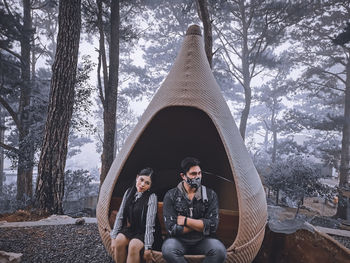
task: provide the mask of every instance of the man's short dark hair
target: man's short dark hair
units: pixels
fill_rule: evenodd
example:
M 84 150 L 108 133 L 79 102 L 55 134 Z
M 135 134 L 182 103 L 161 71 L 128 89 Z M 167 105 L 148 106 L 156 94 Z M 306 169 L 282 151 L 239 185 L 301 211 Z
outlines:
M 186 174 L 190 169 L 190 168 L 194 166 L 198 166 L 200 165 L 200 161 L 196 158 L 192 157 L 187 157 L 181 161 L 181 167 L 182 173 Z

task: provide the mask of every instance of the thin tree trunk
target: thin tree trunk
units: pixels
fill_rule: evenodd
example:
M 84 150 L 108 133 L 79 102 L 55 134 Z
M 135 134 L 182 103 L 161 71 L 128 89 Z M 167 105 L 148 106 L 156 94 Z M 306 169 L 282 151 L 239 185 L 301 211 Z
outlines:
M 104 87 L 107 87 L 108 83 L 108 73 L 106 56 L 105 45 L 104 37 L 103 24 L 102 15 L 103 11 L 102 4 L 102 0 L 97 0 L 98 14 L 97 13 L 98 23 L 98 27 L 100 39 L 99 40 L 99 52 L 101 56 L 102 61 L 103 79 L 104 80 L 103 83 Z
M 344 112 L 344 122 L 342 134 L 342 138 L 341 161 L 340 168 L 339 189 L 340 187 L 339 200 L 337 210 L 337 217 L 344 219 L 347 219 L 347 211 L 348 207 L 347 202 L 347 197 L 343 196 L 341 191 L 347 189 L 349 192 L 349 185 L 350 163 L 350 60 L 349 60 L 346 67 L 347 74 L 346 75 L 345 99 Z
M 5 178 L 4 177 L 4 152 L 2 147 L 0 147 L 0 193 L 4 192 L 3 191 L 3 182 Z M 4 143 L 4 134 L 5 132 L 4 119 L 2 116 L 2 109 L 0 106 L 0 142 L 3 143 Z
M 21 76 L 22 82 L 20 94 L 20 101 L 18 113 L 19 113 L 19 121 L 20 125 L 19 130 L 19 154 L 18 159 L 17 182 L 17 200 L 23 200 L 26 195 L 26 198 L 32 198 L 32 175 L 33 169 L 34 145 L 28 140 L 26 140 L 30 132 L 30 116 L 28 109 L 30 102 L 31 91 L 30 72 L 31 58 L 30 60 L 31 50 L 32 27 L 31 8 L 30 0 L 23 0 L 23 22 L 21 40 Z
M 114 147 L 115 143 L 116 121 L 117 101 L 118 93 L 118 86 L 119 54 L 119 26 L 120 22 L 119 7 L 119 0 L 112 0 L 111 7 L 111 38 L 109 56 L 110 58 L 108 87 L 105 87 L 105 101 L 103 117 L 104 119 L 104 132 L 103 151 L 101 159 L 102 163 L 100 180 L 101 184 L 102 184 L 113 162 L 115 156 Z
M 264 147 L 264 150 L 266 153 L 269 145 L 268 137 L 269 135 L 269 131 L 267 126 L 266 128 L 264 138 L 264 145 L 263 143 Z
M 198 12 L 200 18 L 203 24 L 204 32 L 204 36 L 205 50 L 206 54 L 210 67 L 211 69 L 212 67 L 212 58 L 213 54 L 212 49 L 213 45 L 212 34 L 212 27 L 208 10 L 208 5 L 207 0 L 197 0 Z
M 252 95 L 251 88 L 250 83 L 251 85 L 251 80 L 249 66 L 249 60 L 248 37 L 248 26 L 246 20 L 245 11 L 245 7 L 243 2 L 241 2 L 240 5 L 241 12 L 242 18 L 241 17 L 242 23 L 243 36 L 242 47 L 242 69 L 243 81 L 243 85 L 245 96 L 245 106 L 242 112 L 239 129 L 243 140 L 245 140 L 245 136 L 248 118 L 250 110 Z
M 243 85 L 245 96 L 245 106 L 242 112 L 239 129 L 243 140 L 245 140 L 245 136 L 248 118 L 250 110 L 251 103 L 252 97 L 251 88 L 250 84 L 251 80 L 249 71 L 248 52 L 246 44 L 244 47 L 242 62 L 243 76 Z
M 36 79 L 36 61 L 37 61 L 35 48 L 32 48 L 31 51 L 31 77 L 32 83 L 34 83 Z M 37 19 L 35 19 L 34 23 L 35 29 L 33 30 L 36 30 L 37 23 Z M 35 39 L 33 39 L 32 42 L 32 46 L 35 47 Z
M 275 98 L 272 100 L 274 101 L 272 114 L 271 119 L 271 127 L 273 134 L 273 140 L 272 157 L 272 163 L 274 163 L 276 162 L 277 146 L 277 130 L 275 118 L 276 118 L 275 109 L 276 104 L 277 102 Z
M 81 23 L 81 0 L 60 0 L 59 7 L 59 30 L 57 40 L 57 51 L 52 69 L 52 75 L 49 106 L 44 138 L 38 169 L 38 176 L 36 194 L 36 204 L 43 212 L 62 214 L 63 210 L 62 203 L 64 195 L 64 173 L 66 160 L 69 128 L 73 110 L 74 96 L 74 89 L 76 81 L 76 76 Z
M 295 215 L 294 219 L 295 218 L 296 219 L 298 215 L 300 208 L 301 204 L 302 206 L 303 201 L 301 200 L 299 200 L 298 203 L 297 209 Z

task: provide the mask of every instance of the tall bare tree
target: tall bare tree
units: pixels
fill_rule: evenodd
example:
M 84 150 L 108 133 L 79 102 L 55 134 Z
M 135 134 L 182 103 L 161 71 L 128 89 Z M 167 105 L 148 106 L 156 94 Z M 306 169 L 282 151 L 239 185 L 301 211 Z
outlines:
M 4 177 L 4 153 L 2 148 L 0 148 L 0 193 L 2 193 L 3 187 L 3 183 L 5 178 Z M 4 122 L 4 118 L 2 115 L 2 109 L 0 106 L 0 143 L 3 143 L 4 141 L 4 135 L 5 129 Z
M 27 0 L 22 0 L 22 12 L 23 10 L 22 20 L 17 18 L 21 16 L 13 11 L 12 4 L 5 0 L 3 3 L 2 17 L 5 19 L 0 23 L 8 29 L 2 31 L 2 37 L 7 38 L 1 46 L 1 48 L 18 62 L 20 73 L 20 89 L 18 102 L 12 103 L 3 96 L 0 97 L 0 102 L 11 117 L 16 127 L 18 134 L 18 148 L 8 144 L 1 142 L 1 147 L 11 152 L 18 157 L 17 188 L 17 199 L 20 200 L 25 196 L 31 198 L 32 196 L 32 177 L 34 153 L 34 146 L 28 139 L 30 132 L 31 115 L 29 113 L 28 109 L 30 105 L 32 85 L 31 80 L 30 58 L 31 46 L 33 35 L 31 11 L 31 1 Z M 11 46 L 4 43 L 8 42 L 18 41 L 20 46 L 20 53 Z M 4 80 L 1 85 L 3 89 L 7 84 Z M 3 80 L 9 77 L 3 75 L 2 78 Z
M 205 50 L 208 60 L 210 66 L 212 69 L 213 45 L 212 30 L 212 26 L 209 13 L 207 0 L 197 0 L 197 7 L 198 13 L 203 25 L 204 31 L 204 38 Z
M 281 41 L 286 28 L 296 23 L 303 14 L 302 5 L 298 3 L 293 4 L 292 1 L 276 1 L 254 0 L 250 1 L 240 0 L 232 1 L 219 1 L 220 4 L 215 5 L 216 9 L 215 30 L 221 45 L 220 50 L 221 55 L 225 62 L 227 70 L 234 79 L 236 79 L 243 88 L 245 104 L 241 115 L 239 128 L 242 138 L 245 139 L 246 131 L 252 100 L 252 80 L 266 69 L 273 66 L 273 61 L 270 56 L 273 52 L 272 48 L 278 45 Z
M 31 44 L 33 31 L 32 27 L 31 8 L 31 0 L 23 0 L 23 22 L 21 44 L 21 73 L 22 83 L 19 108 L 19 152 L 18 167 L 17 190 L 17 199 L 19 200 L 23 198 L 23 193 L 32 198 L 32 175 L 33 169 L 34 147 L 32 144 L 28 144 L 24 142 L 29 133 L 29 125 L 30 117 L 26 109 L 30 105 L 31 89 L 31 74 L 30 70 L 31 56 Z
M 62 204 L 64 193 L 64 172 L 66 160 L 69 129 L 73 110 L 74 96 L 74 89 L 76 82 L 77 65 L 81 23 L 81 0 L 60 0 L 59 5 L 59 30 L 57 40 L 57 49 L 54 63 L 52 69 L 52 74 L 50 96 L 48 112 L 42 149 L 38 169 L 38 177 L 36 191 L 36 206 L 44 212 L 62 214 L 63 210 Z
M 103 150 L 101 158 L 102 163 L 100 180 L 102 184 L 115 157 L 115 151 L 114 147 L 115 143 L 116 120 L 118 89 L 118 82 L 119 76 L 118 72 L 119 68 L 119 37 L 120 15 L 119 0 L 111 0 L 110 25 L 110 33 L 109 56 L 109 73 L 107 77 L 104 41 L 104 32 L 101 30 L 102 26 L 102 10 L 101 1 L 97 1 L 99 12 L 98 16 L 100 37 L 100 62 L 102 59 L 102 63 L 104 75 L 104 91 L 101 84 L 99 86 L 100 92 L 100 96 L 103 106 L 104 135 L 103 142 Z M 108 77 L 108 84 L 107 82 Z

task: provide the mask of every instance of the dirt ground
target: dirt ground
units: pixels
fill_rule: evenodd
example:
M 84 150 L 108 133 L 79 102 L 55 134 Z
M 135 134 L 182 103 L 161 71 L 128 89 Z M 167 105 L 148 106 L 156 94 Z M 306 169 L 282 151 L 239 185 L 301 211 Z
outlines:
M 304 203 L 304 208 L 300 209 L 299 213 L 311 217 L 316 215 L 329 217 L 333 216 L 336 212 L 336 206 L 331 204 L 326 203 L 322 198 L 312 197 L 314 198 L 305 198 Z M 48 217 L 50 215 L 41 213 L 31 208 L 24 210 L 18 210 L 14 213 L 0 214 L 0 221 L 14 222 L 31 221 L 35 221 L 43 219 Z M 293 218 L 296 212 L 296 208 L 284 207 L 290 215 L 285 218 Z
M 323 216 L 331 217 L 331 216 L 335 215 L 337 209 L 335 205 L 330 203 L 325 203 L 325 201 L 321 198 L 313 197 L 315 198 L 305 198 L 304 202 L 304 206 L 311 209 L 313 211 L 314 211 L 320 215 Z
M 312 197 L 314 198 L 305 198 L 304 203 L 304 207 L 307 209 L 300 209 L 299 213 L 308 216 L 312 216 L 317 215 L 331 217 L 336 213 L 336 206 L 330 204 L 326 204 L 322 198 Z M 0 221 L 14 222 L 31 221 L 35 221 L 46 218 L 50 215 L 46 214 L 41 214 L 33 209 L 29 209 L 25 210 L 19 210 L 13 213 L 7 214 L 0 214 Z M 284 207 L 291 215 L 289 216 L 294 217 L 297 208 Z
M 16 212 L 12 213 L 0 214 L 0 221 L 14 222 L 31 221 L 36 221 L 41 219 L 46 218 L 50 215 L 46 214 L 43 214 L 38 212 L 34 210 L 29 209 L 27 210 L 17 210 Z

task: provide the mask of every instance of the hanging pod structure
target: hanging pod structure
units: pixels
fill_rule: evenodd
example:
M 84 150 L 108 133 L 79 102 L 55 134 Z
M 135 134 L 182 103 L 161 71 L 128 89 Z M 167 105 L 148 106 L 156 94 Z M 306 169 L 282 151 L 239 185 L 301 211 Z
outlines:
M 215 190 L 219 198 L 220 220 L 217 235 L 227 248 L 227 257 L 226 262 L 251 262 L 256 255 L 263 241 L 267 216 L 267 208 L 264 190 L 259 176 L 248 153 L 229 109 L 214 78 L 205 53 L 200 28 L 196 25 L 192 25 L 188 29 L 181 49 L 167 77 L 155 95 L 136 126 L 129 136 L 113 163 L 101 188 L 97 209 L 97 215 L 99 231 L 103 242 L 107 250 L 111 254 L 111 246 L 110 232 L 123 195 L 127 188 L 134 184 L 136 175 L 139 170 L 148 166 L 152 167 L 156 174 L 153 184 L 157 194 L 160 208 L 166 191 L 176 186 L 181 179 L 179 173 L 180 162 L 184 157 L 195 156 L 200 160 L 202 170 L 209 172 L 203 174 L 203 184 Z M 204 257 L 200 255 L 187 255 L 186 259 L 190 262 L 199 262 Z M 160 252 L 155 251 L 154 256 L 157 262 L 165 262 Z M 159 208 L 159 217 L 162 221 L 162 212 Z

